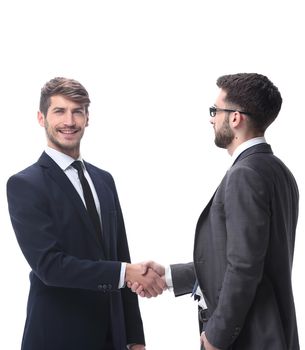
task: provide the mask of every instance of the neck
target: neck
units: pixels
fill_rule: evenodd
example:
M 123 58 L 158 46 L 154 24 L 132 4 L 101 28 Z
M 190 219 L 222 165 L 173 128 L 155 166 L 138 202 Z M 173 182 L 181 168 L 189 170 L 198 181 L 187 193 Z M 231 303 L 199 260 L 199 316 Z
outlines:
M 51 148 L 55 149 L 57 151 L 67 155 L 76 160 L 78 159 L 80 155 L 80 151 L 79 147 L 75 148 L 67 149 L 69 148 L 58 147 L 54 147 L 54 145 L 49 143 L 48 142 L 48 146 Z
M 227 148 L 228 153 L 232 156 L 232 155 L 237 147 L 243 143 L 251 139 L 258 137 L 264 137 L 264 134 L 256 134 L 252 133 L 250 134 L 240 135 L 236 135 L 231 143 Z

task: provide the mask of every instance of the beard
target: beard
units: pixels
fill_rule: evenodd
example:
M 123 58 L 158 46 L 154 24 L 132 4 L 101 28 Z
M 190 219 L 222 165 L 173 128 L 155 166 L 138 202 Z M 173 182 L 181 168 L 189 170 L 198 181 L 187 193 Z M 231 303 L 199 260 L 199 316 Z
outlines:
M 45 130 L 47 138 L 49 143 L 53 145 L 53 149 L 54 148 L 61 152 L 66 154 L 71 155 L 71 153 L 79 153 L 80 146 L 80 142 L 83 135 L 84 131 L 80 132 L 79 137 L 73 141 L 69 142 L 66 142 L 57 135 L 57 130 L 51 127 L 50 126 L 47 120 L 45 120 Z M 70 129 L 72 131 L 77 131 L 77 129 L 73 127 L 68 128 L 67 126 L 66 129 Z
M 47 129 L 46 130 L 46 135 L 48 140 L 55 146 L 56 146 L 56 149 L 61 151 L 63 153 L 68 154 L 67 152 L 78 150 L 79 150 L 80 146 L 80 140 L 70 143 L 64 143 L 60 141 L 50 133 L 49 133 Z
M 227 116 L 224 121 L 221 127 L 215 134 L 215 139 L 214 141 L 216 146 L 226 149 L 232 142 L 234 138 L 234 135 L 232 129 L 230 128 L 229 121 L 229 116 Z

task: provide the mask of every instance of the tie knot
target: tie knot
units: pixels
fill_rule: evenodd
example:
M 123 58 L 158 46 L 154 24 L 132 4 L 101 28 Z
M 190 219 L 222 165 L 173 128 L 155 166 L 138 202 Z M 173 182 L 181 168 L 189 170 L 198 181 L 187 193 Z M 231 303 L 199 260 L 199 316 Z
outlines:
M 70 165 L 75 168 L 78 172 L 79 173 L 83 174 L 82 162 L 80 161 L 75 161 Z

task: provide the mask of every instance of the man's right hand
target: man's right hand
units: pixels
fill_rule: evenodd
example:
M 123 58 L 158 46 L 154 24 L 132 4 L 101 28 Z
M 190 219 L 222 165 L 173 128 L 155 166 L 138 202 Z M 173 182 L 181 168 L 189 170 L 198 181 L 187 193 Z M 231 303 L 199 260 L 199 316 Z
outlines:
M 164 278 L 165 270 L 162 266 L 151 261 L 142 263 L 134 264 L 126 264 L 125 282 L 127 282 L 127 286 L 133 291 L 139 295 L 149 297 L 155 297 L 158 295 L 162 294 L 163 290 L 166 289 L 165 279 Z
M 154 297 L 158 295 L 162 294 L 163 290 L 167 289 L 165 278 L 165 270 L 164 266 L 153 261 L 147 261 L 140 264 L 136 264 L 141 266 L 143 273 L 144 270 L 147 275 L 152 275 L 157 283 L 158 284 L 153 287 L 151 284 L 150 287 L 145 286 L 145 284 L 141 283 L 139 279 L 134 281 L 130 280 L 126 277 L 127 285 L 131 290 L 142 297 L 148 297 L 146 298 Z M 159 278 L 156 277 L 156 273 L 157 275 Z

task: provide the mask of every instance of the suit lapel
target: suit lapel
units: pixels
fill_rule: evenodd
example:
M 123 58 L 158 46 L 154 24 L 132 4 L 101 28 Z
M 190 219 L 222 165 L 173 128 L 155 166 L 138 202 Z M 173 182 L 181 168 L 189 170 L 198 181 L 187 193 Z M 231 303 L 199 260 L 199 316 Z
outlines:
M 202 222 L 206 217 L 209 212 L 209 210 L 211 206 L 216 193 L 218 189 L 219 188 L 217 188 L 206 206 L 202 212 L 199 218 L 196 226 L 195 235 L 195 244 L 196 246 L 196 242 L 198 234 L 200 230 L 200 227 Z
M 103 249 L 100 245 L 96 237 L 96 234 L 93 226 L 90 220 L 90 218 L 84 205 L 82 200 L 69 179 L 58 165 L 44 152 L 38 161 L 38 164 L 43 167 L 52 180 L 56 182 L 63 192 L 70 200 L 75 209 L 78 214 L 79 218 L 83 221 L 87 228 L 87 232 L 92 235 L 93 235 L 94 239 L 100 247 L 104 256 L 105 256 Z

